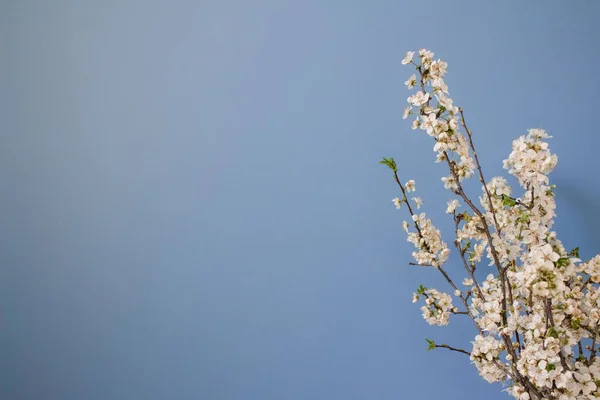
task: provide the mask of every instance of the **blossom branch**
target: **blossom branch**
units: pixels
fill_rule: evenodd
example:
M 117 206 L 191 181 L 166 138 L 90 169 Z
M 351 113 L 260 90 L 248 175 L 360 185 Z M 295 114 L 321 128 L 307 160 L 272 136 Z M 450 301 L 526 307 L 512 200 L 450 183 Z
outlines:
M 440 234 L 425 214 L 415 215 L 396 173 L 395 178 L 403 193 L 403 200 L 394 199 L 397 209 L 405 201 L 417 232 L 408 232 L 408 222 L 402 224 L 418 251 L 412 254 L 417 262 L 409 265 L 432 266 L 439 270 L 465 306 L 464 312 L 452 305 L 452 296 L 421 286 L 413 296 L 413 302 L 424 294 L 427 306 L 422 307 L 424 318 L 432 325 L 446 325 L 451 314 L 469 315 L 478 330 L 471 352 L 446 345 L 430 345 L 464 353 L 470 357 L 483 378 L 489 382 L 512 381 L 507 391 L 518 400 L 546 399 L 551 400 L 600 398 L 600 361 L 597 356 L 600 304 L 600 255 L 584 263 L 579 259 L 578 248 L 568 252 L 551 229 L 555 216 L 554 185 L 550 185 L 548 175 L 557 165 L 557 157 L 549 151 L 546 132 L 540 129 L 530 129 L 527 134 L 513 141 L 512 151 L 503 165 L 524 190 L 522 199 L 514 195 L 506 179 L 497 176 L 486 181 L 471 131 L 462 108 L 454 106 L 444 79 L 447 64 L 441 60 L 434 60 L 432 52 L 422 48 L 418 53 L 419 62 L 412 61 L 416 52 L 408 52 L 402 63 L 415 65 L 419 78 L 414 73 L 405 83 L 408 88 L 421 87 L 410 97 L 403 118 L 415 113 L 412 129 L 419 128 L 435 139 L 436 162 L 446 162 L 450 174 L 442 178 L 445 187 L 457 196 L 449 204 L 446 212 L 454 216 L 456 238 L 453 242 L 468 277 L 462 283 L 471 288 L 464 294 L 456 287 L 445 266 L 449 251 Z M 480 207 L 467 195 L 463 181 L 476 173 L 483 187 Z M 479 282 L 474 274 L 486 251 L 486 256 L 498 272 Z M 470 211 L 457 214 L 458 198 L 465 202 Z M 498 357 L 505 352 L 507 363 L 500 362 Z M 591 338 L 591 346 L 583 346 L 583 341 Z M 413 198 L 418 208 L 421 203 L 420 198 Z M 589 357 L 585 358 L 584 349 L 589 351 Z M 389 166 L 396 172 L 394 161 Z M 575 345 L 579 356 L 573 354 Z

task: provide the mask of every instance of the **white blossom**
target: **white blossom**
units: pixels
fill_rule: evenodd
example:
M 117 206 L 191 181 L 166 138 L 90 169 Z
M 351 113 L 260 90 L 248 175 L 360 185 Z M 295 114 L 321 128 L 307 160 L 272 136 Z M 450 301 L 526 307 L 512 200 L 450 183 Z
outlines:
M 409 227 L 409 223 L 407 221 L 403 221 L 402 226 L 403 230 L 407 233 L 408 233 Z
M 418 197 L 413 197 L 412 199 L 414 202 L 418 210 L 422 206 L 423 202 L 422 198 Z
M 452 309 L 454 308 L 451 296 L 445 293 L 441 293 L 435 289 L 428 289 L 425 291 L 426 303 L 421 309 L 424 318 L 429 324 L 441 326 L 448 325 Z
M 408 52 L 407 52 L 405 56 L 402 60 L 402 64 L 405 65 L 411 63 L 413 59 L 414 53 L 415 52 L 410 51 Z
M 414 88 L 415 84 L 417 83 L 417 79 L 415 74 L 412 74 L 406 82 L 405 80 L 405 85 L 406 85 L 408 89 L 410 89 Z
M 419 52 L 419 57 L 423 59 L 424 60 L 430 60 L 433 58 L 434 54 L 434 53 L 426 49 L 420 49 Z
M 455 199 L 454 199 L 447 203 L 448 206 L 446 210 L 446 213 L 451 214 L 455 211 L 457 207 L 460 207 L 460 203 Z
M 426 104 L 429 99 L 430 98 L 429 93 L 425 93 L 421 91 L 419 91 L 413 95 L 408 98 L 407 101 L 414 106 L 420 106 Z

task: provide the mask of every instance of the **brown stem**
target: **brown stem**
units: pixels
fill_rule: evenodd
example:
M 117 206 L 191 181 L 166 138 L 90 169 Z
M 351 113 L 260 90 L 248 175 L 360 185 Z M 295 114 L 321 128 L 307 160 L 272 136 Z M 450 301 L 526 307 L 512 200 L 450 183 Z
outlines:
M 589 361 L 589 365 L 591 365 L 593 362 L 596 356 L 596 342 L 598 334 L 598 321 L 595 325 L 592 342 L 591 348 L 591 352 Z
M 402 192 L 403 196 L 403 200 L 407 205 L 411 217 L 413 217 L 414 213 L 408 201 L 406 194 L 406 190 L 400 181 L 398 175 L 396 171 L 394 171 L 394 177 L 396 182 L 400 188 Z M 467 301 L 461 295 L 460 298 L 468 312 L 468 314 L 479 332 L 479 333 L 483 333 L 469 309 Z M 439 270 L 447 281 L 451 286 L 455 290 L 459 290 L 446 272 L 441 266 L 434 267 Z M 414 225 L 417 230 L 420 239 L 422 239 L 427 250 L 427 251 L 431 251 L 429 245 L 425 240 L 421 230 L 417 222 L 415 220 Z M 414 262 L 409 264 L 415 264 Z M 422 266 L 422 264 L 416 264 Z
M 467 311 L 455 311 L 457 312 L 452 311 L 453 314 L 460 315 L 469 315 L 471 314 Z
M 394 171 L 394 177 L 396 182 L 400 188 L 402 192 L 403 196 L 403 200 L 406 204 L 408 209 L 411 216 L 411 218 L 414 214 L 414 213 L 411 207 L 406 194 L 406 190 L 400 181 L 398 175 L 396 171 Z M 420 238 L 423 238 L 423 236 L 419 226 L 417 222 L 413 220 L 413 223 L 418 233 Z M 424 242 L 427 250 L 430 251 L 430 250 L 429 246 L 427 242 Z
M 485 302 L 486 301 L 481 290 L 477 281 L 474 275 L 474 269 L 469 267 L 468 263 L 464 256 L 465 253 L 462 248 L 458 240 L 455 240 L 454 243 L 458 251 L 462 261 L 463 261 L 463 265 L 466 270 L 473 281 L 476 288 L 477 294 L 481 301 Z M 455 212 L 453 213 L 454 218 L 455 222 L 455 232 L 458 237 L 459 221 L 457 217 Z
M 471 353 L 462 349 L 452 347 L 446 344 L 435 344 L 435 347 L 438 348 L 444 348 L 452 351 L 459 352 L 465 354 L 469 356 L 471 355 Z
M 496 214 L 490 194 L 485 181 L 480 162 L 479 163 L 477 152 L 476 152 L 472 137 L 472 132 L 467 127 L 462 107 L 458 109 L 460 113 L 462 125 L 465 129 L 468 135 L 469 143 L 471 149 L 473 153 L 475 162 L 479 174 L 480 180 L 483 185 L 489 204 L 493 217 L 496 228 L 496 230 L 500 235 L 501 231 L 500 225 L 497 220 Z
M 552 301 L 549 297 L 546 300 L 546 311 L 547 317 L 546 321 L 547 329 L 548 331 L 548 323 L 550 326 L 550 328 L 555 329 L 555 324 L 553 316 L 552 307 Z M 570 369 L 563 354 L 562 349 L 559 351 L 559 355 L 562 367 L 566 370 L 570 370 Z
M 463 296 L 459 296 L 464 305 L 467 312 L 480 334 L 484 333 L 476 321 L 470 310 L 470 309 L 466 300 Z M 459 290 L 444 269 L 440 266 L 436 268 L 442 273 L 442 274 L 447 281 L 454 290 Z
M 507 308 L 506 299 L 507 301 L 505 272 L 500 263 L 497 251 L 495 248 L 489 227 L 482 213 L 467 196 L 463 189 L 456 171 L 454 167 L 455 163 L 449 160 L 447 152 L 444 151 L 445 158 L 451 172 L 456 182 L 456 186 L 455 193 L 461 196 L 463 199 L 480 219 L 483 226 L 483 231 L 486 235 L 493 259 L 498 271 L 501 282 L 502 295 L 502 306 L 501 315 L 503 323 L 506 327 L 507 323 Z

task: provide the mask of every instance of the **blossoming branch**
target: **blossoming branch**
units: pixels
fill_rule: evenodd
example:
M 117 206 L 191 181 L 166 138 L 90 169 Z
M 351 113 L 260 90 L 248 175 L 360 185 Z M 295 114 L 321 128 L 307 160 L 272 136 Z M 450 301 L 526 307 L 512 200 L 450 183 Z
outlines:
M 453 244 L 459 259 L 458 265 L 448 265 L 450 250 L 441 233 L 424 212 L 416 213 L 424 204 L 420 197 L 407 197 L 416 190 L 415 180 L 402 181 L 399 176 L 399 168 L 393 158 L 380 161 L 391 169 L 402 196 L 392 199 L 396 208 L 406 208 L 411 218 L 402 225 L 415 249 L 413 265 L 434 268 L 442 274 L 451 290 L 447 293 L 421 285 L 413 295 L 413 302 L 423 300 L 422 315 L 430 325 L 447 325 L 453 315 L 467 316 L 474 326 L 474 338 L 471 351 L 427 340 L 430 349 L 443 348 L 468 355 L 482 377 L 489 382 L 507 382 L 509 394 L 520 400 L 539 399 L 595 399 L 600 397 L 600 361 L 597 357 L 600 314 L 600 254 L 585 263 L 579 259 L 578 248 L 567 251 L 552 228 L 555 216 L 554 185 L 550 184 L 548 176 L 557 165 L 557 156 L 550 152 L 547 141 L 550 137 L 543 129 L 531 129 L 513 142 L 512 151 L 504 163 L 504 168 L 519 181 L 520 188 L 517 196 L 504 177 L 485 178 L 463 110 L 454 104 L 444 80 L 448 63 L 435 58 L 431 51 L 422 48 L 418 53 L 408 52 L 401 63 L 412 66 L 417 70 L 404 84 L 412 91 L 403 114 L 404 119 L 414 116 L 411 128 L 425 131 L 434 141 L 435 160 L 448 166 L 448 174 L 440 179 L 451 194 L 446 211 L 454 221 Z M 474 176 L 482 183 L 481 195 L 475 200 L 466 193 L 462 182 Z M 475 272 L 479 268 L 488 268 L 486 280 L 477 280 Z M 458 284 L 452 277 L 462 270 L 464 278 Z

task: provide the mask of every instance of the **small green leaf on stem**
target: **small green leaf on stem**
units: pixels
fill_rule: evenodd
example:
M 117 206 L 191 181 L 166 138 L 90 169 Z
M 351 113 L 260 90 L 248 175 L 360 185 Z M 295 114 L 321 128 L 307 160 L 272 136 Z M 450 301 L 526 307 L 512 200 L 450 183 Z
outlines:
M 579 247 L 576 247 L 569 252 L 569 256 L 579 258 L 580 256 L 579 251 Z
M 570 261 L 570 258 L 568 257 L 561 257 L 555 262 L 554 263 L 556 267 L 560 268 L 568 265 Z
M 502 198 L 503 204 L 504 206 L 513 207 L 516 205 L 516 201 L 515 199 L 511 197 L 506 195 L 507 194 L 502 194 Z
M 428 348 L 427 351 L 430 351 L 435 349 L 436 347 L 435 343 L 434 342 L 434 341 L 428 339 L 424 339 L 426 340 L 428 344 Z
M 397 166 L 393 158 L 390 158 L 388 159 L 384 157 L 379 163 L 387 166 L 395 172 L 397 172 Z

